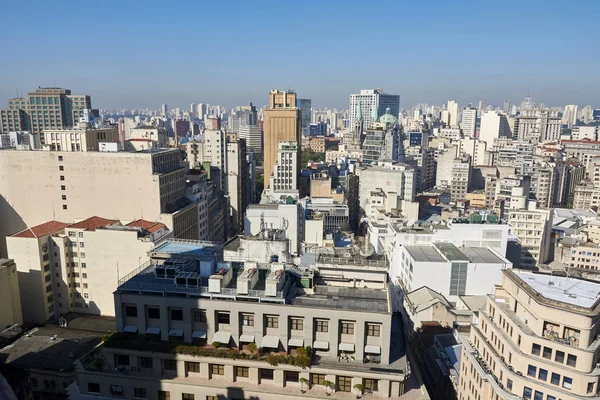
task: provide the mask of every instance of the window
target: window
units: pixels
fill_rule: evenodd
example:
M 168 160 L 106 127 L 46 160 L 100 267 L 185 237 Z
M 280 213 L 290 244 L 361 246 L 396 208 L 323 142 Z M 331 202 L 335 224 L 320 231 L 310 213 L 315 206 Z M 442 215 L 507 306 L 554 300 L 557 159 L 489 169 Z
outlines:
M 60 178 L 61 181 L 64 181 L 65 179 L 65 177 L 61 175 Z
M 206 323 L 207 321 L 206 315 L 206 311 L 204 310 L 193 310 L 193 318 L 194 322 L 202 322 Z
M 84 242 L 79 242 L 79 247 L 84 247 Z
M 150 357 L 140 357 L 140 367 L 143 368 L 153 368 L 153 359 Z
M 551 359 L 552 353 L 552 349 L 547 347 L 544 347 L 543 350 L 543 357 L 549 359 Z
M 165 391 L 159 390 L 158 393 L 158 400 L 170 400 L 170 393 L 169 391 Z
M 261 380 L 273 380 L 274 372 L 272 369 L 261 369 L 263 368 L 259 369 L 259 375 Z
M 81 268 L 86 268 L 86 263 L 82 262 L 81 264 Z M 84 254 L 86 253 L 81 253 Z
M 350 322 L 342 322 L 341 324 L 342 326 L 341 333 L 344 334 L 354 334 L 354 323 Z
M 183 310 L 181 309 L 172 309 L 171 308 L 170 313 L 171 320 L 178 321 L 182 321 L 183 319 Z
M 552 373 L 551 376 L 551 384 L 558 385 L 560 384 L 560 375 L 555 373 Z
M 125 305 L 125 313 L 126 317 L 137 317 L 137 306 L 133 305 Z
M 176 371 L 177 367 L 177 365 L 176 360 L 163 360 L 164 370 L 169 370 Z
M 128 355 L 117 354 L 116 356 L 115 354 L 115 360 L 117 365 L 128 366 L 130 365 L 130 360 Z
M 212 364 L 210 366 L 211 374 L 216 375 L 224 375 L 224 365 Z
M 249 367 L 240 367 L 236 366 L 234 371 L 235 377 L 245 377 L 245 378 L 249 377 Z
M 147 312 L 148 318 L 151 319 L 160 319 L 160 308 L 156 307 L 148 307 Z
M 378 390 L 378 380 L 374 379 L 369 379 L 365 378 L 363 381 L 363 385 L 365 390 L 367 390 L 371 392 L 377 392 Z
M 532 397 L 532 389 L 528 387 L 524 387 L 523 392 L 523 398 L 527 399 L 531 399 Z
M 507 379 L 507 389 L 512 390 L 513 385 L 513 381 L 509 379 Z
M 327 320 L 317 320 L 316 327 L 316 331 L 319 332 L 328 332 L 328 325 L 329 321 Z
M 186 361 L 185 364 L 186 369 L 188 372 L 199 373 L 200 371 L 200 363 L 198 362 L 190 362 Z
M 63 161 L 63 156 L 58 156 L 58 161 Z
M 367 336 L 371 336 L 378 337 L 380 336 L 380 330 L 381 326 L 378 324 L 367 324 Z
M 325 374 L 310 374 L 310 381 L 311 385 L 322 385 L 325 380 L 326 377 Z
M 243 326 L 254 326 L 254 315 L 252 314 L 243 314 L 242 317 L 242 322 Z
M 123 387 L 121 386 L 115 385 L 111 385 L 110 388 L 111 395 L 116 396 L 123 396 Z
M 573 367 L 577 366 L 576 365 L 577 360 L 577 356 L 570 354 L 568 354 L 567 359 L 567 365 Z
M 541 352 L 541 346 L 538 344 L 533 344 L 532 347 L 532 353 L 533 355 L 537 355 L 539 356 Z
M 147 392 L 145 388 L 139 388 L 135 387 L 134 390 L 134 397 L 139 398 L 147 398 Z
M 292 318 L 291 321 L 291 329 L 294 330 L 303 330 L 303 319 L 299 318 Z
M 594 389 L 594 382 L 589 382 L 587 385 L 587 393 L 592 393 Z
M 228 313 L 224 313 L 221 312 L 217 313 L 217 322 L 220 324 L 230 324 L 230 314 Z
M 570 389 L 571 389 L 572 385 L 572 378 L 567 377 L 563 377 L 563 385 L 562 383 L 563 388 Z
M 293 371 L 286 371 L 284 372 L 285 382 L 299 382 L 299 372 Z
M 565 353 L 557 350 L 555 353 L 555 361 L 560 363 L 564 363 Z
M 543 400 L 543 393 L 539 392 L 540 391 L 535 391 L 534 396 L 534 400 Z
M 62 208 L 66 210 L 67 208 L 68 210 L 68 207 L 65 203 L 64 205 L 63 203 Z
M 528 376 L 536 377 L 537 368 L 535 366 L 529 365 L 528 370 Z
M 194 400 L 194 394 L 184 393 L 182 393 L 182 400 Z
M 66 186 L 65 185 L 61 185 L 61 190 L 64 191 L 66 190 Z
M 99 393 L 100 391 L 100 386 L 98 383 L 94 383 L 88 382 L 88 392 L 93 393 Z M 36 387 L 37 385 L 37 379 L 36 381 Z
M 539 371 L 538 375 L 538 379 L 545 381 L 547 380 L 548 375 L 548 371 L 540 368 Z
M 267 321 L 267 325 L 266 323 L 267 328 L 278 328 L 278 317 L 276 316 L 268 316 L 266 317 Z
M 555 396 L 547 395 L 546 400 L 556 400 L 556 397 Z
M 337 387 L 337 391 L 344 392 L 351 392 L 352 386 L 351 381 L 352 381 L 351 377 L 338 376 L 336 380 Z

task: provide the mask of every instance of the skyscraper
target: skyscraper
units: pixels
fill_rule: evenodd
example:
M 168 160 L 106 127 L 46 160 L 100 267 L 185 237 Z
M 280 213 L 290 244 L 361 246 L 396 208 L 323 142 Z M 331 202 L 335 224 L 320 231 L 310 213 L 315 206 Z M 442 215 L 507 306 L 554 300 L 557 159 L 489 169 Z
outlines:
M 463 109 L 462 114 L 461 122 L 460 126 L 464 137 L 475 138 L 477 118 L 477 109 L 470 107 Z
M 488 150 L 492 148 L 494 144 L 494 139 L 502 137 L 510 137 L 510 131 L 506 117 L 506 116 L 495 111 L 487 111 L 482 116 L 480 129 L 479 140 L 486 142 Z
M 190 108 L 190 113 L 191 117 L 194 117 L 196 112 L 196 105 L 195 103 L 191 103 Z
M 162 104 L 161 107 L 161 115 L 166 117 L 168 114 L 168 108 L 167 104 Z
M 311 99 L 297 99 L 297 107 L 301 109 L 302 115 L 301 113 L 302 129 L 302 136 L 309 136 L 310 132 L 310 127 L 312 114 Z
M 479 113 L 483 113 L 483 112 L 485 108 L 485 102 L 484 100 L 480 100 L 478 108 Z
M 566 124 L 569 129 L 576 125 L 578 112 L 579 110 L 579 106 L 577 105 L 566 105 L 564 111 L 563 116 L 562 123 Z
M 503 113 L 508 114 L 510 109 L 510 104 L 508 100 L 504 100 L 503 105 Z
M 393 95 L 384 93 L 383 89 L 373 89 L 361 90 L 359 94 L 350 94 L 350 116 L 349 127 L 355 127 L 356 120 L 358 109 L 358 105 L 360 102 L 363 119 L 363 129 L 371 128 L 374 122 L 377 122 L 377 118 L 385 114 L 388 107 L 389 107 L 393 116 L 398 117 L 399 113 L 399 109 L 400 95 Z M 377 112 L 373 114 L 373 107 Z M 374 115 L 378 116 L 374 119 L 373 119 Z
M 39 143 L 44 144 L 43 129 L 57 129 L 73 127 L 84 114 L 84 109 L 91 109 L 91 98 L 87 95 L 72 95 L 69 89 L 50 87 L 48 88 L 39 88 L 29 93 L 27 98 L 20 97 L 9 100 L 8 108 L 0 109 L 1 131 L 5 133 L 16 131 L 29 131 L 38 137 Z
M 459 116 L 459 107 L 457 102 L 453 100 L 449 100 L 448 103 L 447 107 L 449 115 L 449 125 L 452 126 L 458 126 Z
M 265 185 L 270 182 L 270 177 L 273 172 L 273 165 L 277 158 L 278 148 L 279 141 L 294 142 L 298 143 L 297 150 L 300 151 L 301 136 L 301 112 L 297 105 L 297 94 L 291 91 L 281 91 L 273 89 L 269 95 L 269 107 L 264 109 L 264 169 Z M 299 176 L 299 166 L 292 172 Z

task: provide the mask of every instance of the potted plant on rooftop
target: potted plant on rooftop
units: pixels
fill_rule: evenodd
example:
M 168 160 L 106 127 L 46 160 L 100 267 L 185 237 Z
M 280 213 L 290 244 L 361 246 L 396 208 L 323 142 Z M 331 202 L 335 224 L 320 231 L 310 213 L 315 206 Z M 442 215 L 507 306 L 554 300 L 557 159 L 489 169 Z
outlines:
M 357 393 L 356 398 L 360 398 L 362 395 L 364 390 L 364 386 L 361 384 L 355 384 L 354 387 L 357 391 Z
M 304 393 L 307 391 L 304 388 L 305 385 L 308 385 L 309 380 L 304 377 L 301 377 L 299 380 L 299 381 L 301 384 L 301 392 Z
M 328 380 L 324 380 L 322 383 L 322 384 L 325 388 L 326 392 L 326 395 L 329 396 L 331 395 L 331 391 L 330 393 L 332 382 Z

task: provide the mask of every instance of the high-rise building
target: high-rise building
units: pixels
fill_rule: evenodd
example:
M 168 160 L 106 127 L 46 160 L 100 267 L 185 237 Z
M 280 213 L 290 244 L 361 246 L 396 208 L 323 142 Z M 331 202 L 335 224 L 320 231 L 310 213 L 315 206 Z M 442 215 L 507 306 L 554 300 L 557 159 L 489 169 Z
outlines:
M 201 120 L 203 120 L 205 115 L 207 114 L 207 104 L 201 103 L 200 102 L 197 106 L 196 113 L 196 117 Z
M 350 94 L 349 127 L 355 127 L 356 125 L 359 108 L 363 118 L 363 129 L 371 128 L 378 118 L 385 114 L 387 108 L 389 107 L 393 116 L 398 117 L 399 113 L 400 96 L 388 94 L 384 93 L 383 89 L 370 89 L 366 90 L 361 90 L 359 94 Z
M 27 98 L 20 97 L 9 100 L 8 108 L 0 109 L 1 131 L 5 133 L 13 131 L 29 131 L 38 137 L 38 143 L 45 144 L 43 130 L 48 129 L 60 129 L 73 127 L 84 114 L 84 110 L 91 110 L 91 98 L 87 95 L 73 95 L 69 89 L 57 88 L 39 88 L 29 93 Z
M 508 114 L 510 110 L 510 104 L 509 100 L 504 100 L 503 104 L 503 108 L 502 110 L 504 114 Z
M 516 132 L 515 136 L 520 140 L 525 140 L 537 143 L 541 143 L 549 141 L 554 141 L 560 139 L 561 129 L 561 119 L 556 111 L 544 110 L 522 110 L 517 117 L 515 128 Z
M 377 164 L 378 161 L 404 161 L 404 146 L 401 126 L 399 125 L 396 117 L 391 114 L 390 108 L 386 108 L 386 113 L 379 118 L 377 122 L 373 123 L 371 128 L 367 128 L 365 138 L 362 146 L 363 150 L 363 162 L 366 164 Z
M 261 128 L 257 126 L 247 125 L 243 125 L 239 127 L 238 137 L 246 141 L 247 152 L 250 153 L 251 152 L 258 156 L 263 156 L 263 133 Z
M 195 103 L 191 103 L 190 106 L 190 116 L 193 118 L 195 116 L 197 109 L 196 110 L 196 105 Z
M 181 163 L 180 149 L 144 151 L 134 153 L 118 152 L 71 152 L 0 150 L 0 195 L 5 201 L 0 202 L 0 238 L 22 230 L 52 220 L 72 221 L 83 216 L 99 215 L 121 220 L 133 220 L 141 218 L 152 221 L 163 222 L 173 232 L 175 237 L 194 239 L 198 237 L 197 205 L 185 197 L 185 169 Z M 0 240 L 0 254 L 5 254 L 5 239 Z
M 312 115 L 312 104 L 311 99 L 297 99 L 297 107 L 301 109 L 302 115 L 302 136 L 308 136 L 310 133 L 310 127 Z
M 515 236 L 519 238 L 521 247 L 520 254 L 519 267 L 523 268 L 530 267 L 535 267 L 548 261 L 551 247 L 552 212 L 548 209 L 537 209 L 535 203 L 529 201 L 528 208 L 522 208 L 517 206 L 511 202 L 511 210 L 508 211 L 508 223 L 512 225 Z
M 496 111 L 487 111 L 482 115 L 480 129 L 479 140 L 486 142 L 488 150 L 492 148 L 494 144 L 494 140 L 503 137 L 510 137 L 510 130 L 506 116 Z
M 275 195 L 279 193 L 290 193 L 298 191 L 298 176 L 294 173 L 298 168 L 298 144 L 295 142 L 284 142 L 280 141 L 278 148 L 278 156 L 277 160 L 273 166 L 273 173 L 270 178 L 270 188 Z
M 480 100 L 479 103 L 478 107 L 478 111 L 481 115 L 484 112 L 485 108 L 485 100 Z
M 576 125 L 578 116 L 579 109 L 579 105 L 566 105 L 563 114 L 562 123 L 567 125 L 569 129 Z
M 479 317 L 471 326 L 469 340 L 463 340 L 458 395 L 458 400 L 480 399 L 518 399 L 571 400 L 597 397 L 598 377 L 593 371 L 597 370 L 597 357 L 593 356 L 597 347 L 598 312 L 599 302 L 596 295 L 600 290 L 600 283 L 569 276 L 559 276 L 515 269 L 508 269 L 503 272 L 503 284 L 497 287 L 494 293 L 487 296 L 487 304 L 479 311 Z
M 168 110 L 169 112 L 168 105 L 166 104 L 162 104 L 161 107 L 161 116 L 165 117 L 168 116 Z
M 240 127 L 243 126 L 256 126 L 258 119 L 256 107 L 252 103 L 248 106 L 237 106 L 233 112 L 228 119 L 228 132 L 233 133 L 239 133 Z
M 174 131 L 175 137 L 185 137 L 188 133 L 190 129 L 190 125 L 189 121 L 181 119 L 178 119 L 173 121 L 174 125 Z
M 235 134 L 227 134 L 226 160 L 227 168 L 226 174 L 227 184 L 227 192 L 230 198 L 231 220 L 231 235 L 243 232 L 244 226 L 244 213 L 250 201 L 247 188 L 249 184 L 250 177 L 246 157 L 246 141 L 243 139 L 238 139 Z
M 273 166 L 276 161 L 279 147 L 279 142 L 297 142 L 298 159 L 300 159 L 301 127 L 301 111 L 297 106 L 297 94 L 291 91 L 287 91 L 271 90 L 269 97 L 269 107 L 264 109 L 264 120 L 263 124 L 264 136 L 264 170 L 265 184 L 270 183 L 270 178 L 273 172 Z M 289 173 L 294 174 L 298 177 L 300 172 L 298 162 L 298 169 Z
M 449 100 L 447 104 L 447 108 L 449 116 L 449 126 L 459 126 L 459 106 L 457 102 L 453 100 Z
M 462 131 L 463 136 L 474 139 L 475 138 L 477 121 L 477 109 L 470 107 L 466 107 L 468 108 L 463 109 L 462 114 L 460 126 Z

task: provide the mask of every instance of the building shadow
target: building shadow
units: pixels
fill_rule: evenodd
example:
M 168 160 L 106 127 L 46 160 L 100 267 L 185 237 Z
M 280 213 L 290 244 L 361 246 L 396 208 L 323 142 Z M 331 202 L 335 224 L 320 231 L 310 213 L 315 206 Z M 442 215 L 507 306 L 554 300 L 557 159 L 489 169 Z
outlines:
M 5 198 L 4 196 L 0 195 L 0 217 L 1 215 L 0 224 L 0 258 L 7 258 L 7 252 L 6 237 L 23 230 L 27 228 L 27 226 L 22 218 L 12 206 Z
M 241 388 L 228 387 L 227 390 L 227 394 L 225 395 L 219 395 L 216 397 L 220 400 L 259 400 L 258 396 L 245 397 L 244 390 Z

